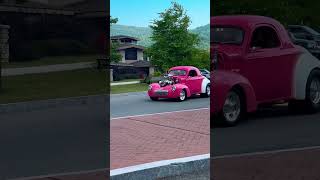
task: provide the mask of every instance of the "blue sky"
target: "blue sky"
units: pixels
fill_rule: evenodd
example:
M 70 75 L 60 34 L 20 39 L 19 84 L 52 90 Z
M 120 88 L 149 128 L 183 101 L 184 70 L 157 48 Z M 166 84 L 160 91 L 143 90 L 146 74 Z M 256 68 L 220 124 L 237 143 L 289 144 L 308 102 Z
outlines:
M 129 25 L 143 27 L 148 27 L 153 20 L 159 17 L 158 13 L 162 12 L 166 9 L 168 9 L 171 5 L 172 0 L 110 0 L 110 10 L 111 16 L 119 19 L 118 24 L 125 25 Z M 191 29 L 200 26 L 204 25 L 209 24 L 210 16 L 210 0 L 174 0 L 182 5 L 187 12 L 187 14 L 191 19 L 192 22 L 190 26 Z

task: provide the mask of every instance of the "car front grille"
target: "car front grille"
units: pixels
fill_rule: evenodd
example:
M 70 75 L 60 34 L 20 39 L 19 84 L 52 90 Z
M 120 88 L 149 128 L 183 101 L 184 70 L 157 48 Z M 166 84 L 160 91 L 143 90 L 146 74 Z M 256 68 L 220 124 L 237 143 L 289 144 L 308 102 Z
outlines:
M 168 91 L 162 90 L 157 90 L 159 91 L 155 91 L 155 94 L 158 96 L 167 96 L 168 95 Z

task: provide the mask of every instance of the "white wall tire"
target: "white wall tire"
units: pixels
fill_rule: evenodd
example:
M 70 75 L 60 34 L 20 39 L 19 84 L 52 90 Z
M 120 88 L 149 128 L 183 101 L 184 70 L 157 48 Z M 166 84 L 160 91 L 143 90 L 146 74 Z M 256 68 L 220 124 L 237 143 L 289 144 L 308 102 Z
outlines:
M 211 92 L 210 89 L 210 84 L 207 84 L 206 88 L 205 93 L 201 93 L 200 96 L 203 97 L 210 97 Z

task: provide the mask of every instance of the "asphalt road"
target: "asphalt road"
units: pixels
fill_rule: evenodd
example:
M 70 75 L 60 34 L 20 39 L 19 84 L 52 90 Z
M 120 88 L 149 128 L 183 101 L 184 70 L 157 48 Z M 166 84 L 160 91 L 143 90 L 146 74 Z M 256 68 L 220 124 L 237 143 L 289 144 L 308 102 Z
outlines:
M 214 156 L 257 152 L 283 149 L 307 147 L 320 145 L 320 113 L 312 115 L 304 115 L 306 114 L 295 115 L 289 113 L 286 106 L 278 106 L 270 108 L 265 108 L 260 110 L 256 113 L 249 116 L 247 120 L 234 127 L 222 128 L 224 127 L 216 127 L 211 130 L 211 154 Z
M 107 136 L 109 133 L 106 127 L 107 123 L 106 118 L 108 116 L 105 103 L 90 105 L 76 105 L 67 107 L 50 109 L 38 111 L 20 113 L 0 114 L 0 179 L 14 178 L 18 177 L 35 176 L 59 173 L 64 173 L 106 168 L 109 156 L 106 149 L 108 149 Z
M 138 92 L 136 93 L 130 93 L 124 94 L 112 95 L 110 100 L 111 118 L 122 117 L 127 116 L 147 114 L 175 111 L 203 108 L 209 108 L 210 104 L 209 98 L 192 97 L 183 102 L 177 102 L 173 100 L 163 99 L 157 101 L 153 101 L 149 99 L 146 92 Z

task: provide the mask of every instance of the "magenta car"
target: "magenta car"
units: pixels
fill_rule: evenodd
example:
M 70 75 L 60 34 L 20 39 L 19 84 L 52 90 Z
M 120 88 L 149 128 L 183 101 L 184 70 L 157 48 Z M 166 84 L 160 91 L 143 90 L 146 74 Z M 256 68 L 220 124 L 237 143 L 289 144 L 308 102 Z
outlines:
M 302 47 L 293 44 L 285 28 L 277 21 L 271 18 L 259 16 L 252 16 L 240 15 L 238 16 L 219 16 L 211 18 L 211 52 L 213 72 L 211 74 L 213 95 L 211 97 L 211 112 L 214 121 L 223 123 L 226 125 L 234 125 L 248 112 L 252 112 L 257 110 L 258 105 L 265 104 L 288 103 L 289 109 L 294 111 L 303 109 L 307 112 L 317 112 L 320 108 L 320 61 Z
M 159 83 L 152 83 L 149 87 L 148 94 L 151 100 L 157 100 L 160 98 L 171 98 L 176 99 L 180 101 L 184 101 L 189 97 L 196 94 L 199 94 L 204 97 L 210 97 L 210 80 L 203 76 L 202 75 L 198 68 L 191 66 L 177 66 L 169 69 L 168 73 L 163 80 L 159 81 Z

